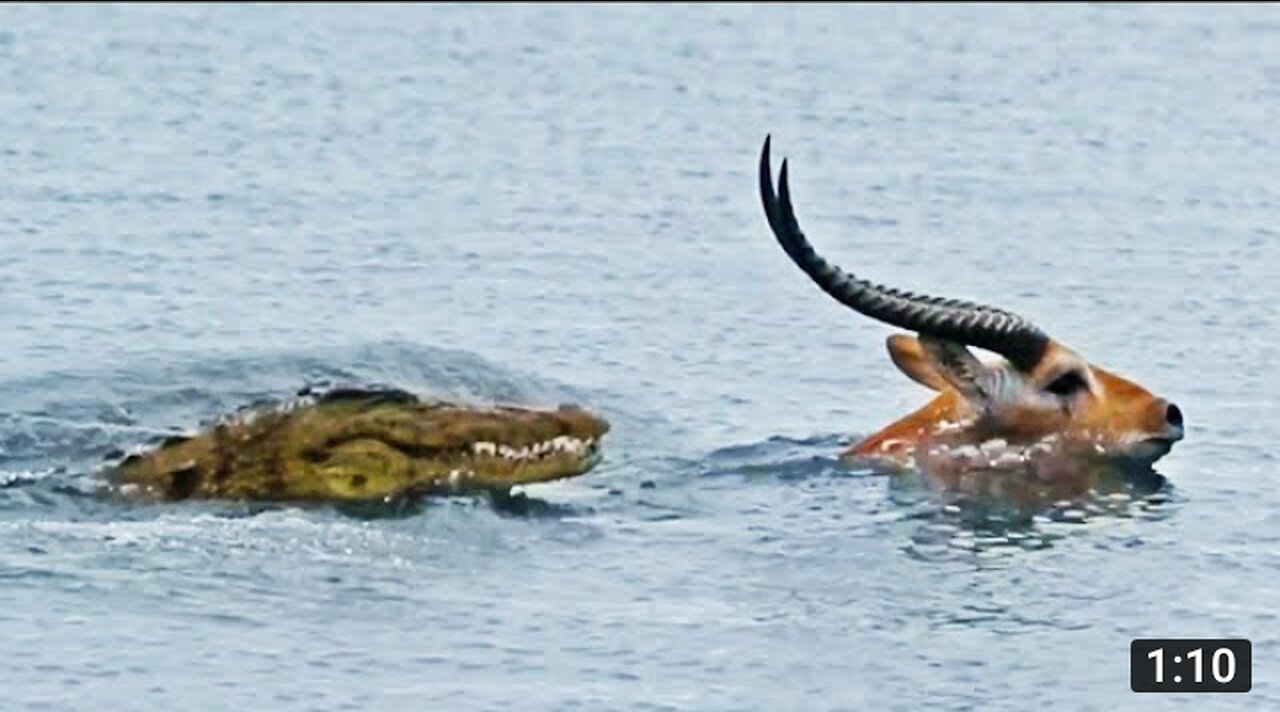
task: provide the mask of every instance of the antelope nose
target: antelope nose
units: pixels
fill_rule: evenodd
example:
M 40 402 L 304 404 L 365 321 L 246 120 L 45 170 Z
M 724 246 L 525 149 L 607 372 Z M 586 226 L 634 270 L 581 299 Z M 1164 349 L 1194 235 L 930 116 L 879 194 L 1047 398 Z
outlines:
M 1166 418 L 1168 423 L 1173 426 L 1179 428 L 1183 426 L 1183 416 L 1181 411 L 1176 404 L 1171 403 L 1167 405 L 1166 414 Z

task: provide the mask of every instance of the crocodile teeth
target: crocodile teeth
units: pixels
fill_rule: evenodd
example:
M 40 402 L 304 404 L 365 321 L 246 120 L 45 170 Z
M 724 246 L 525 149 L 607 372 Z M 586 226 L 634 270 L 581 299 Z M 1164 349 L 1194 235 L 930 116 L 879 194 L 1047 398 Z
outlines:
M 571 454 L 579 454 L 585 449 L 585 445 L 582 440 L 565 436 L 561 436 L 564 438 L 561 448 L 565 451 Z
M 542 458 L 560 453 L 566 453 L 577 456 L 592 450 L 596 447 L 595 437 L 584 440 L 570 436 L 561 435 L 548 440 L 517 448 L 489 441 L 474 442 L 470 448 L 476 456 L 500 457 L 512 460 L 526 460 L 530 458 Z

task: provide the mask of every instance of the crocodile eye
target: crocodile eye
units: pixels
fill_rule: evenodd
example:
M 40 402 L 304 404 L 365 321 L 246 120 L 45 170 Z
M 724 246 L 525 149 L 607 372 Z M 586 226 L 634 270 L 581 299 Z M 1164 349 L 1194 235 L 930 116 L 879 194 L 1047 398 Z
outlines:
M 1087 382 L 1082 374 L 1076 370 L 1071 370 L 1062 374 L 1053 380 L 1045 389 L 1047 391 L 1057 396 L 1062 397 L 1070 396 L 1082 390 L 1087 390 L 1088 386 Z

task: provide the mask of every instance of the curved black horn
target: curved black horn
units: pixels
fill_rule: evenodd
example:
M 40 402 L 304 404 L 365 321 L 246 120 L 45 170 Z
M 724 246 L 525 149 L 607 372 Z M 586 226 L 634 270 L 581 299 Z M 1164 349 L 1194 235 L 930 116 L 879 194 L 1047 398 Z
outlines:
M 897 290 L 872 283 L 847 273 L 818 255 L 801 230 L 790 201 L 786 159 L 782 163 L 776 195 L 774 191 L 770 165 L 770 137 L 766 137 L 761 157 L 759 172 L 761 195 L 766 216 L 773 232 L 785 252 L 820 287 L 838 301 L 871 318 L 926 335 L 986 349 L 1003 355 L 1017 368 L 1028 371 L 1040 360 L 1048 343 L 1047 335 L 1022 317 L 1001 309 L 956 299 L 946 299 Z

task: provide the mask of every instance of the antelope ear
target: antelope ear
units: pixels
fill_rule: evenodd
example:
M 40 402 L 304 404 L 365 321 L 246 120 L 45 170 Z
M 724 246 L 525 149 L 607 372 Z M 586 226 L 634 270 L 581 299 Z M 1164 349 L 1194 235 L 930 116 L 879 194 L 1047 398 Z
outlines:
M 922 337 L 918 341 L 920 349 L 934 373 L 950 387 L 959 392 L 965 399 L 975 404 L 986 404 L 990 402 L 1000 381 L 999 377 L 992 368 L 982 363 L 962 344 L 952 341 Z
M 902 334 L 896 334 L 888 337 L 886 344 L 891 358 L 896 366 L 907 376 L 918 383 L 935 391 L 943 391 L 949 387 L 948 382 L 939 374 L 917 338 Z

